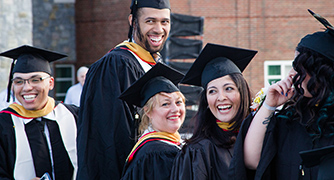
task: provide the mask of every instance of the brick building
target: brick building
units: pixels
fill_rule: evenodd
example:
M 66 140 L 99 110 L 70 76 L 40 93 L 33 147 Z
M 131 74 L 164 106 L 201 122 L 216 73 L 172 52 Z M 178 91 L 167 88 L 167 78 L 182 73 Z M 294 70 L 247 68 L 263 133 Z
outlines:
M 62 101 L 68 87 L 76 82 L 75 77 L 75 71 L 82 65 L 89 66 L 101 57 L 113 47 L 127 38 L 128 28 L 128 17 L 131 0 L 82 0 L 78 1 L 72 0 L 27 0 L 24 4 L 17 0 L 0 0 L 0 52 L 25 44 L 29 44 L 68 54 L 69 57 L 59 62 L 53 63 L 54 75 L 56 79 L 56 88 L 51 95 Z M 278 80 L 285 76 L 285 72 L 291 65 L 294 55 L 294 48 L 302 37 L 309 33 L 323 29 L 322 25 L 318 22 L 307 12 L 308 8 L 325 17 L 334 25 L 334 5 L 328 0 L 257 0 L 249 1 L 207 0 L 170 0 L 173 13 L 204 17 L 204 33 L 200 38 L 204 45 L 208 42 L 258 50 L 259 52 L 243 73 L 254 94 L 268 82 Z M 0 91 L 6 88 L 11 60 L 0 57 Z
M 172 12 L 175 13 L 204 17 L 204 32 L 202 40 L 204 45 L 208 42 L 258 50 L 259 52 L 251 63 L 244 72 L 244 74 L 254 94 L 263 86 L 265 81 L 270 81 L 279 79 L 285 75 L 285 70 L 290 68 L 290 62 L 294 57 L 294 49 L 301 38 L 307 34 L 323 29 L 322 25 L 315 20 L 306 10 L 311 9 L 316 12 L 327 18 L 330 22 L 334 23 L 334 5 L 328 0 L 252 0 L 242 1 L 220 0 L 170 0 Z M 77 65 L 87 65 L 93 63 L 105 54 L 109 50 L 120 42 L 127 38 L 128 28 L 127 18 L 130 11 L 130 0 L 81 0 L 75 2 L 76 16 L 76 41 Z M 265 67 L 269 68 L 269 72 Z M 267 74 L 271 72 L 271 76 Z

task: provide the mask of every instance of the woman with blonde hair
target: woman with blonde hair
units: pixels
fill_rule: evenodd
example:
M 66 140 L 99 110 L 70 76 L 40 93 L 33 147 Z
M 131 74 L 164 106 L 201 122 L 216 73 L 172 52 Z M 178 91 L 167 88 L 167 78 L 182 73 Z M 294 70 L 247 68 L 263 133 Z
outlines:
M 133 148 L 126 161 L 122 179 L 135 179 L 148 180 L 152 179 L 166 180 L 170 178 L 170 173 L 173 163 L 175 157 L 180 150 L 180 144 L 181 140 L 178 131 L 184 121 L 185 115 L 185 98 L 178 88 L 177 85 L 182 78 L 183 74 L 161 63 L 158 63 L 150 70 L 123 93 L 120 98 L 132 104 L 142 108 L 142 120 L 140 124 L 140 131 L 141 135 L 138 141 Z

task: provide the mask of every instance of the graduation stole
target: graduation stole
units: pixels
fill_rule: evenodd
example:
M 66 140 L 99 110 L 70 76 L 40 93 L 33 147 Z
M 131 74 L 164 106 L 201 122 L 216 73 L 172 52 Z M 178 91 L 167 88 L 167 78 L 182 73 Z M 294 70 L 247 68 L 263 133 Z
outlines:
M 130 42 L 125 41 L 117 45 L 116 47 L 122 46 L 126 46 L 128 48 L 120 47 L 121 49 L 125 49 L 131 51 L 135 54 L 143 61 L 147 63 L 147 64 L 154 65 L 156 64 L 156 62 L 150 52 L 149 52 L 136 43 Z
M 223 122 L 217 119 L 216 122 L 219 127 L 224 131 L 230 131 L 231 127 L 235 124 L 235 121 L 231 123 Z
M 126 165 L 127 165 L 132 161 L 135 154 L 139 149 L 141 147 L 148 142 L 153 141 L 158 141 L 156 140 L 164 141 L 168 143 L 171 143 L 176 145 L 180 145 L 180 139 L 181 141 L 180 134 L 177 132 L 173 134 L 165 132 L 159 132 L 153 131 L 143 135 L 137 142 L 130 153 L 126 160 Z
M 46 104 L 42 109 L 38 110 L 27 110 L 21 105 L 16 103 L 12 103 L 9 107 L 10 108 L 16 112 L 16 113 L 9 111 L 5 111 L 7 110 L 1 111 L 3 112 L 15 115 L 22 118 L 28 118 L 28 119 L 32 118 L 36 118 L 44 116 L 48 114 L 53 110 L 55 106 L 55 102 L 53 98 L 49 97 L 48 96 L 48 100 Z

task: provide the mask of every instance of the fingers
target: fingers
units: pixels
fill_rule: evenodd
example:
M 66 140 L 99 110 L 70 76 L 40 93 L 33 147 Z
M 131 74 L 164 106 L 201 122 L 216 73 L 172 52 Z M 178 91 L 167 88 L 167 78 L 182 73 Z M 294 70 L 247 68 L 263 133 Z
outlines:
M 288 74 L 288 76 L 291 76 L 292 78 L 298 73 L 292 68 L 291 68 Z
M 282 95 L 286 96 L 286 97 L 288 96 L 290 91 L 291 91 L 293 83 L 292 82 L 292 77 L 289 76 L 287 77 L 283 80 L 282 81 L 278 81 L 277 83 L 273 85 L 276 90 Z

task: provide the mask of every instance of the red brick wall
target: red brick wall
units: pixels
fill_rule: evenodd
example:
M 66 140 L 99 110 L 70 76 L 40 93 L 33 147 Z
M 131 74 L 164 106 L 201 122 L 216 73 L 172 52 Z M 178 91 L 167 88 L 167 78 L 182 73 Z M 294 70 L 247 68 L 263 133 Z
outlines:
M 78 64 L 83 65 L 89 65 L 93 63 L 100 58 L 105 54 L 112 48 L 119 43 L 123 41 L 127 38 L 128 28 L 128 23 L 127 19 L 130 11 L 129 7 L 130 5 L 130 1 L 124 0 L 80 0 L 75 3 L 76 11 L 76 48 Z
M 263 62 L 266 60 L 292 60 L 294 56 L 294 49 L 302 37 L 307 34 L 323 29 L 322 25 L 315 20 L 306 10 L 309 8 L 325 17 L 334 25 L 334 6 L 332 1 L 326 0 L 242 0 L 170 0 L 172 12 L 197 16 L 205 16 L 203 41 L 205 45 L 207 42 L 253 49 L 259 51 L 257 55 L 244 72 L 244 75 L 248 81 L 254 94 L 264 85 L 263 78 Z M 130 0 L 81 0 L 76 2 L 77 54 L 78 63 L 85 64 L 90 64 L 94 62 L 104 55 L 108 50 L 127 38 L 128 28 L 127 16 L 130 11 Z

